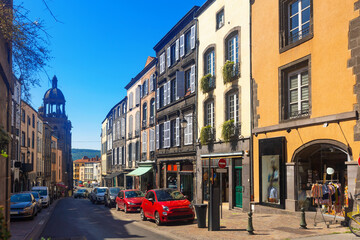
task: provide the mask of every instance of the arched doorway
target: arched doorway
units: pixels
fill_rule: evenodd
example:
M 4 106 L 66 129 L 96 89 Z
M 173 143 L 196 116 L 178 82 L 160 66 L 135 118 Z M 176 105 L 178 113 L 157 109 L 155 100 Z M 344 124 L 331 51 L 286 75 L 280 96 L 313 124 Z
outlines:
M 298 203 L 299 203 L 299 207 L 303 207 L 307 210 L 315 210 L 316 205 L 311 200 L 311 189 L 313 184 L 318 183 L 322 184 L 331 182 L 334 183 L 339 183 L 341 186 L 341 192 L 344 193 L 345 187 L 348 186 L 348 178 L 346 162 L 351 160 L 348 152 L 348 148 L 344 144 L 331 140 L 317 140 L 304 145 L 295 152 L 293 160 L 296 164 L 296 184 L 295 184 Z M 328 167 L 334 169 L 334 173 L 331 175 L 327 174 Z

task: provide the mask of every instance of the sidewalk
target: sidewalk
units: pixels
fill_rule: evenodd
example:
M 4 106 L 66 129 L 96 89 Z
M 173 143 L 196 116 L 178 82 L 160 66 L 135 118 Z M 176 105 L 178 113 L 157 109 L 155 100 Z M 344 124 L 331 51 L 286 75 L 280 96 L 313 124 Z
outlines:
M 11 240 L 19 240 L 38 239 L 53 211 L 57 204 L 58 200 L 56 200 L 47 208 L 43 208 L 41 212 L 32 220 L 28 219 L 17 219 L 13 220 L 10 222 L 10 226 Z
M 351 231 L 346 227 L 341 227 L 340 222 L 332 224 L 329 228 L 323 223 L 318 223 L 316 227 L 314 227 L 314 218 L 315 214 L 311 213 L 307 213 L 306 221 L 308 229 L 300 229 L 300 215 L 295 213 L 293 214 L 253 214 L 253 219 L 254 235 L 249 235 L 246 230 L 248 223 L 248 215 L 240 210 L 229 210 L 228 206 L 225 202 L 223 205 L 223 217 L 220 222 L 220 231 L 210 231 L 206 228 L 198 228 L 195 220 L 195 224 L 176 223 L 158 227 L 151 221 L 141 221 L 138 214 L 125 214 L 122 212 L 118 212 L 123 216 L 132 220 L 134 220 L 140 225 L 152 231 L 159 232 L 175 239 L 293 239 L 328 235 L 349 236 L 351 237 L 355 235 L 350 234 L 342 235 L 342 233 L 348 233 Z M 317 221 L 320 221 L 320 216 L 318 214 Z

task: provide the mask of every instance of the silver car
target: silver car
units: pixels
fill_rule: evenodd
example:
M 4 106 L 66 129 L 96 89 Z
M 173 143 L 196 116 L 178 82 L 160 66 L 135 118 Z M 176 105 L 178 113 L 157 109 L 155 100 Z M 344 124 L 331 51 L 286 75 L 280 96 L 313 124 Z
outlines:
M 105 194 L 107 189 L 109 188 L 105 187 L 96 187 L 98 188 L 94 188 L 91 193 L 90 192 L 89 198 L 92 203 L 97 203 L 95 204 L 99 203 L 104 202 L 105 198 Z

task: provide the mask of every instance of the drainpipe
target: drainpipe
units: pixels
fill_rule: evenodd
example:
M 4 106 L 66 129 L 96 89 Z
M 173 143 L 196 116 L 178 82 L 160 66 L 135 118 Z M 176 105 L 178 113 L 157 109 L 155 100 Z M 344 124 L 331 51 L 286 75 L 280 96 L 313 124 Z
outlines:
M 193 121 L 194 123 L 194 127 L 196 131 L 195 136 L 195 148 L 199 147 L 198 146 L 198 109 L 197 105 L 198 97 L 198 73 L 197 75 L 198 69 L 198 57 L 199 51 L 198 42 L 199 44 L 198 37 L 198 18 L 194 16 L 195 24 L 195 28 L 196 40 L 195 45 L 196 49 L 195 60 L 196 71 L 195 76 L 196 81 L 195 82 L 195 87 L 196 91 L 195 96 L 195 115 L 194 119 L 197 121 Z M 194 177 L 195 181 L 195 194 L 194 198 L 196 203 L 198 203 L 198 177 L 198 158 L 197 149 L 195 149 L 196 155 L 195 174 L 197 175 Z M 201 158 L 200 161 L 201 163 Z
M 252 5 L 254 1 L 255 0 L 250 0 L 249 3 L 249 38 L 250 58 L 250 127 L 250 175 L 249 173 L 250 179 L 249 189 L 250 193 L 250 203 L 249 201 L 250 212 L 252 212 L 251 203 L 251 197 L 253 194 L 253 159 L 254 156 L 253 151 L 253 138 L 254 118 L 254 114 L 253 109 L 254 105 L 253 96 L 253 86 L 252 65 L 252 21 L 251 23 L 252 15 Z

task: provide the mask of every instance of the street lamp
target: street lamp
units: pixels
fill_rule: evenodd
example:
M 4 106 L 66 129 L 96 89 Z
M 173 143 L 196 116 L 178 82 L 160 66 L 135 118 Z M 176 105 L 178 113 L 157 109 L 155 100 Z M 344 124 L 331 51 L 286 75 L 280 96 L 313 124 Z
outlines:
M 187 120 L 184 118 L 183 118 L 180 123 L 182 128 L 186 128 L 187 126 Z

